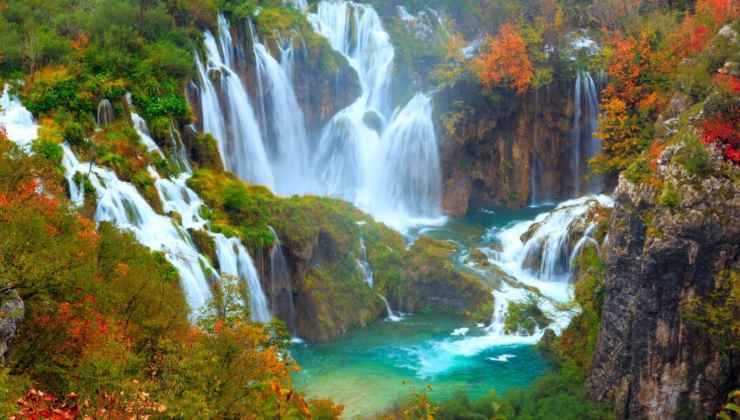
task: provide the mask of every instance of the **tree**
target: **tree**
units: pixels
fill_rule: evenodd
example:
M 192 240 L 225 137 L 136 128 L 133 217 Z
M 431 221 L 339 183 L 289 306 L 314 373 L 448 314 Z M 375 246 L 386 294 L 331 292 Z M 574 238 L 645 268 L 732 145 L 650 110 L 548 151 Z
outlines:
M 481 83 L 489 89 L 504 83 L 509 87 L 515 90 L 520 95 L 526 93 L 530 86 L 534 75 L 534 69 L 527 52 L 527 46 L 519 30 L 514 25 L 506 23 L 502 26 L 496 36 L 486 40 L 487 50 L 473 62 L 475 66 Z

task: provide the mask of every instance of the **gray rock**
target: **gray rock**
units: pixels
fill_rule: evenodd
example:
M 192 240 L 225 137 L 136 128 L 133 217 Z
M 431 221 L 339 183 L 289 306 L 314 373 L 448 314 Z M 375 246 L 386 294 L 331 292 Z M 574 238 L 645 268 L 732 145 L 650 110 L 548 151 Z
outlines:
M 615 192 L 615 207 L 610 219 L 609 240 L 605 247 L 606 272 L 601 327 L 587 388 L 591 398 L 613 402 L 618 418 L 668 419 L 683 415 L 687 418 L 707 418 L 714 415 L 728 392 L 736 386 L 740 369 L 740 358 L 736 352 L 728 355 L 717 348 L 706 330 L 686 318 L 685 309 L 692 298 L 705 302 L 717 289 L 719 275 L 723 270 L 740 269 L 740 188 L 726 174 L 728 164 L 714 151 L 710 153 L 709 172 L 700 177 L 689 173 L 671 158 L 679 153 L 682 146 L 667 148 L 659 163 L 658 174 L 664 182 L 679 186 L 681 198 L 678 208 L 668 209 L 656 203 L 661 192 L 646 185 L 634 184 L 622 177 Z
M 11 290 L 0 297 L 0 326 L 0 360 L 3 360 L 8 352 L 20 328 L 25 316 L 25 309 L 23 301 L 15 290 Z

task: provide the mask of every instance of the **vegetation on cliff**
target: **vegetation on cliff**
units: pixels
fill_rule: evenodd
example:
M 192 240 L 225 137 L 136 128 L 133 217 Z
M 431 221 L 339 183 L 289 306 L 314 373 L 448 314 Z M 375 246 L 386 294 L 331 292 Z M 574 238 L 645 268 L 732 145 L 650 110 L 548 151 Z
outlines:
M 298 322 L 301 335 L 310 339 L 327 340 L 353 327 L 365 325 L 385 313 L 385 308 L 377 293 L 386 296 L 394 307 L 407 311 L 434 311 L 471 316 L 490 301 L 490 294 L 479 280 L 456 269 L 450 258 L 456 247 L 423 236 L 407 250 L 402 236 L 342 200 L 312 196 L 284 198 L 275 196 L 265 188 L 250 185 L 227 173 L 199 169 L 189 181 L 189 185 L 202 196 L 210 208 L 205 215 L 210 221 L 213 230 L 240 237 L 256 256 L 276 244 L 272 228 L 278 235 L 297 279 L 293 285 L 298 305 L 310 312 Z M 358 262 L 366 258 L 372 270 L 374 284 L 368 285 Z
M 289 389 L 292 364 L 285 354 L 286 342 L 279 328 L 248 323 L 248 308 L 236 304 L 234 299 L 222 298 L 218 308 L 194 326 L 189 322 L 188 310 L 176 273 L 162 255 L 149 252 L 128 235 L 105 223 L 96 228 L 95 223 L 74 211 L 64 195 L 58 167 L 40 154 L 27 157 L 5 138 L 0 138 L 0 276 L 2 294 L 17 293 L 25 305 L 24 320 L 0 373 L 2 413 L 28 417 L 41 416 L 53 409 L 70 416 L 82 415 L 145 416 L 191 417 L 196 416 L 229 417 L 258 414 L 268 417 L 307 416 L 310 411 L 339 412 L 328 403 L 309 404 Z

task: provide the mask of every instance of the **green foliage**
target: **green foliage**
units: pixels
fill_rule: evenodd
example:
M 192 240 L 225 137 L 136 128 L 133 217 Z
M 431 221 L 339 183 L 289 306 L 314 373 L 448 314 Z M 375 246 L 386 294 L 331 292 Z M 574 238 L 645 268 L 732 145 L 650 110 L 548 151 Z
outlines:
M 709 156 L 707 151 L 696 136 L 692 134 L 685 135 L 683 140 L 684 146 L 677 154 L 675 158 L 689 173 L 700 176 L 709 168 Z
M 667 207 L 671 209 L 675 209 L 679 206 L 681 202 L 681 198 L 676 188 L 671 184 L 666 184 L 663 189 L 658 199 L 658 203 L 662 206 Z
M 526 300 L 520 303 L 516 302 L 509 302 L 507 314 L 505 321 L 505 331 L 509 334 L 513 334 L 530 335 L 534 334 L 535 330 L 544 328 L 552 322 L 547 318 L 539 307 L 537 299 L 533 294 L 529 294 Z
M 717 287 L 706 299 L 695 297 L 690 300 L 682 312 L 683 316 L 702 330 L 708 333 L 714 343 L 724 355 L 729 355 L 738 351 L 740 344 L 740 272 L 732 268 L 719 274 Z
M 54 142 L 40 139 L 33 142 L 32 147 L 33 152 L 37 153 L 46 159 L 57 164 L 61 163 L 63 155 L 63 151 L 61 146 Z

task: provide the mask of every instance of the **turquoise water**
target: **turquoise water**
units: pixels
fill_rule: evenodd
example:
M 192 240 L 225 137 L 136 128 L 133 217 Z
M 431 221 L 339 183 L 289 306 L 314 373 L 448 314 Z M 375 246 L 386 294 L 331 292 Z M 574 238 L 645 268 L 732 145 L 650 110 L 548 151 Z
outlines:
M 383 411 L 415 390 L 422 391 L 430 384 L 429 395 L 435 399 L 449 398 L 456 390 L 463 389 L 473 398 L 483 396 L 493 389 L 500 393 L 515 387 L 525 387 L 549 369 L 544 359 L 530 346 L 496 346 L 468 355 L 476 336 L 483 336 L 483 330 L 462 320 L 436 316 L 415 315 L 398 322 L 380 321 L 364 329 L 353 332 L 332 343 L 313 345 L 296 345 L 291 352 L 303 370 L 293 376 L 296 386 L 311 398 L 328 398 L 345 405 L 345 418 L 369 416 Z M 463 326 L 469 327 L 470 331 L 466 337 L 450 335 L 454 330 Z
M 293 347 L 292 354 L 303 370 L 293 376 L 296 386 L 310 398 L 331 399 L 345 406 L 345 418 L 365 417 L 382 412 L 413 392 L 425 390 L 435 400 L 447 399 L 462 388 L 471 398 L 481 397 L 493 390 L 500 394 L 512 388 L 526 387 L 548 370 L 547 362 L 529 345 L 500 345 L 488 339 L 485 329 L 466 320 L 440 316 L 439 315 L 407 315 L 401 322 L 379 321 L 364 329 L 354 331 L 331 343 L 319 344 L 298 344 Z M 490 243 L 486 232 L 507 226 L 516 221 L 530 220 L 548 208 L 536 208 L 517 211 L 498 209 L 482 209 L 472 212 L 468 217 L 450 219 L 444 227 L 418 229 L 413 235 L 424 234 L 458 243 L 462 254 L 468 247 Z

